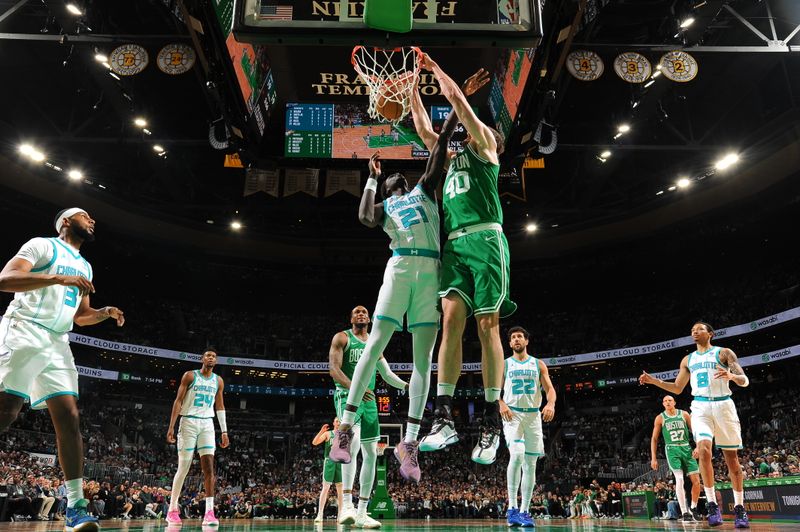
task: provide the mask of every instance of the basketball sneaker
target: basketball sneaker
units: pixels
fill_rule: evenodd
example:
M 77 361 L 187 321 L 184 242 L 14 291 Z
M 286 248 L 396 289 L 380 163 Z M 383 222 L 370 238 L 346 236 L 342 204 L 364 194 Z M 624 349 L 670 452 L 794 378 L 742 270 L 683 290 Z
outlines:
M 524 528 L 535 528 L 535 523 L 532 517 L 529 512 L 519 512 L 519 518 L 522 524 L 520 525 Z
M 381 523 L 371 517 L 365 513 L 357 515 L 355 521 L 354 526 L 358 528 L 372 529 L 376 529 L 381 527 Z
M 419 442 L 419 450 L 423 452 L 440 450 L 447 446 L 459 441 L 458 435 L 455 430 L 450 406 L 443 404 L 434 409 L 434 419 L 430 433 L 422 438 Z
M 213 508 L 212 510 L 208 510 L 205 514 L 202 522 L 202 526 L 218 526 L 219 522 L 214 513 Z
M 518 527 L 522 526 L 523 522 L 520 518 L 520 511 L 516 508 L 509 508 L 506 515 L 508 527 Z
M 690 509 L 695 521 L 699 522 L 703 521 L 705 516 L 699 511 L 697 507 Z
M 684 512 L 681 517 L 680 521 L 685 522 L 695 522 L 697 521 L 694 516 L 691 512 Z
M 491 465 L 496 459 L 496 453 L 499 446 L 502 426 L 496 402 L 488 405 L 480 424 L 480 438 L 472 453 L 472 460 L 477 463 L 484 465 Z
M 749 528 L 749 519 L 747 514 L 743 505 L 736 505 L 734 508 L 735 516 L 734 528 Z
M 65 532 L 94 532 L 100 530 L 99 520 L 88 513 L 87 509 L 89 500 L 85 499 L 79 499 L 72 508 L 68 507 L 66 511 L 65 522 Z
M 166 521 L 168 525 L 180 526 L 182 523 L 179 510 L 175 509 L 176 510 L 169 510 L 167 514 Z
M 339 517 L 338 522 L 341 525 L 353 525 L 356 521 L 356 509 L 351 505 L 346 505 L 342 510 Z
M 722 525 L 723 523 L 721 512 L 717 503 L 715 502 L 710 502 L 707 504 L 708 518 L 708 523 L 711 527 Z
M 323 518 L 321 515 L 317 515 L 314 520 L 313 522 L 316 524 L 318 524 L 323 522 Z
M 402 477 L 408 481 L 419 482 L 421 477 L 421 470 L 419 466 L 418 460 L 419 442 L 403 442 L 394 448 L 394 454 L 400 463 L 399 471 Z
M 329 459 L 336 463 L 349 464 L 351 461 L 350 447 L 353 436 L 352 427 L 346 431 L 335 430 L 331 449 L 329 453 Z

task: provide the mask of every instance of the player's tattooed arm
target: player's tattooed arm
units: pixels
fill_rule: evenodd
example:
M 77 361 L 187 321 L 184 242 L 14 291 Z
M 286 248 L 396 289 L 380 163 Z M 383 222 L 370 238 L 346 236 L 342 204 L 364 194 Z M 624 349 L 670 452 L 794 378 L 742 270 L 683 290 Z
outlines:
M 723 348 L 719 354 L 721 364 L 728 367 L 718 366 L 714 378 L 727 380 L 733 382 L 741 387 L 745 387 L 749 385 L 749 379 L 745 374 L 742 367 L 739 363 L 736 355 L 731 349 Z
M 651 375 L 644 371 L 642 373 L 639 378 L 640 385 L 654 385 L 666 391 L 676 394 L 681 394 L 690 380 L 691 375 L 688 366 L 688 356 L 685 356 L 682 360 L 679 372 L 674 382 L 666 382 Z
M 125 322 L 124 314 L 118 307 L 107 306 L 100 309 L 91 308 L 90 303 L 90 297 L 87 295 L 82 297 L 79 307 L 73 319 L 74 323 L 79 326 L 85 326 L 97 324 L 110 318 L 114 319 L 119 327 L 123 326 Z
M 344 350 L 347 344 L 347 334 L 340 332 L 333 337 L 329 351 L 329 373 L 335 382 L 344 387 L 349 389 L 351 385 L 351 381 L 344 373 L 341 368 L 342 366 Z
M 657 451 L 658 442 L 660 437 L 662 425 L 662 415 L 657 415 L 654 421 L 654 425 L 651 437 L 651 469 L 658 470 Z
M 169 443 L 175 443 L 176 441 L 174 430 L 175 425 L 188 389 L 192 384 L 194 380 L 194 373 L 190 371 L 186 371 L 181 380 L 173 406 L 166 437 L 166 441 Z
M 369 163 L 370 175 L 362 195 L 359 207 L 359 221 L 364 225 L 371 228 L 375 227 L 382 223 L 384 214 L 383 209 L 383 203 L 380 202 L 376 203 L 376 195 L 378 184 L 378 180 L 381 175 L 380 151 L 376 151 L 370 158 Z
M 549 375 L 549 371 L 547 365 L 543 361 L 539 360 L 540 381 L 542 388 L 546 395 L 547 403 L 542 410 L 542 420 L 546 422 L 552 421 L 555 414 L 555 406 L 557 398 L 556 390 L 552 383 Z

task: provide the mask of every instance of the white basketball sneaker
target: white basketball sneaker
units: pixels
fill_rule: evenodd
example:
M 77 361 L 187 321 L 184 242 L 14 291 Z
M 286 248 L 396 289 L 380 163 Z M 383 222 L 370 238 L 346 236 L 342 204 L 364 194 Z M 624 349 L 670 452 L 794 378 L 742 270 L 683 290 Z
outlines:
M 341 525 L 353 525 L 356 521 L 356 509 L 351 505 L 350 505 L 343 508 L 339 517 L 338 522 Z
M 419 451 L 425 452 L 441 450 L 447 446 L 459 441 L 458 435 L 454 427 L 454 423 L 452 419 L 452 415 L 448 406 L 443 405 L 436 408 L 434 412 L 434 418 L 430 433 L 423 437 L 419 442 Z
M 372 529 L 376 529 L 381 527 L 381 523 L 365 513 L 363 514 L 359 514 L 356 518 L 354 526 L 359 528 Z

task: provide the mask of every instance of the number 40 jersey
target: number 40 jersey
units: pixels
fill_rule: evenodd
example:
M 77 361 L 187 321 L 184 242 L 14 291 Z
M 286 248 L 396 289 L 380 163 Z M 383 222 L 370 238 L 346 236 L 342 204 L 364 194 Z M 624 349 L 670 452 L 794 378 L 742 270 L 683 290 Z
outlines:
M 183 402 L 180 414 L 184 417 L 209 419 L 214 417 L 214 401 L 219 387 L 218 376 L 212 373 L 211 378 L 205 378 L 199 370 L 194 370 L 193 375 L 194 379 L 192 383 L 189 387 Z
M 419 184 L 411 192 L 401 195 L 393 195 L 384 200 L 383 204 L 384 212 L 383 230 L 390 236 L 390 250 L 399 250 L 405 255 L 413 255 L 420 251 L 425 252 L 435 252 L 437 259 L 440 251 L 440 221 L 438 207 L 435 201 L 427 195 Z

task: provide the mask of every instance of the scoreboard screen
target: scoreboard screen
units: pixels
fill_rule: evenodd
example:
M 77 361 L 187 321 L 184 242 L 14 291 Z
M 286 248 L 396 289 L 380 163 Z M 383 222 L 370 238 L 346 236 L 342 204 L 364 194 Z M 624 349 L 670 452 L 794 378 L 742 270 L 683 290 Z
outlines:
M 380 395 L 376 397 L 377 405 L 378 412 L 380 416 L 387 416 L 391 414 L 391 398 L 386 395 Z
M 285 155 L 291 157 L 332 158 L 334 104 L 298 104 L 288 103 L 286 113 Z

